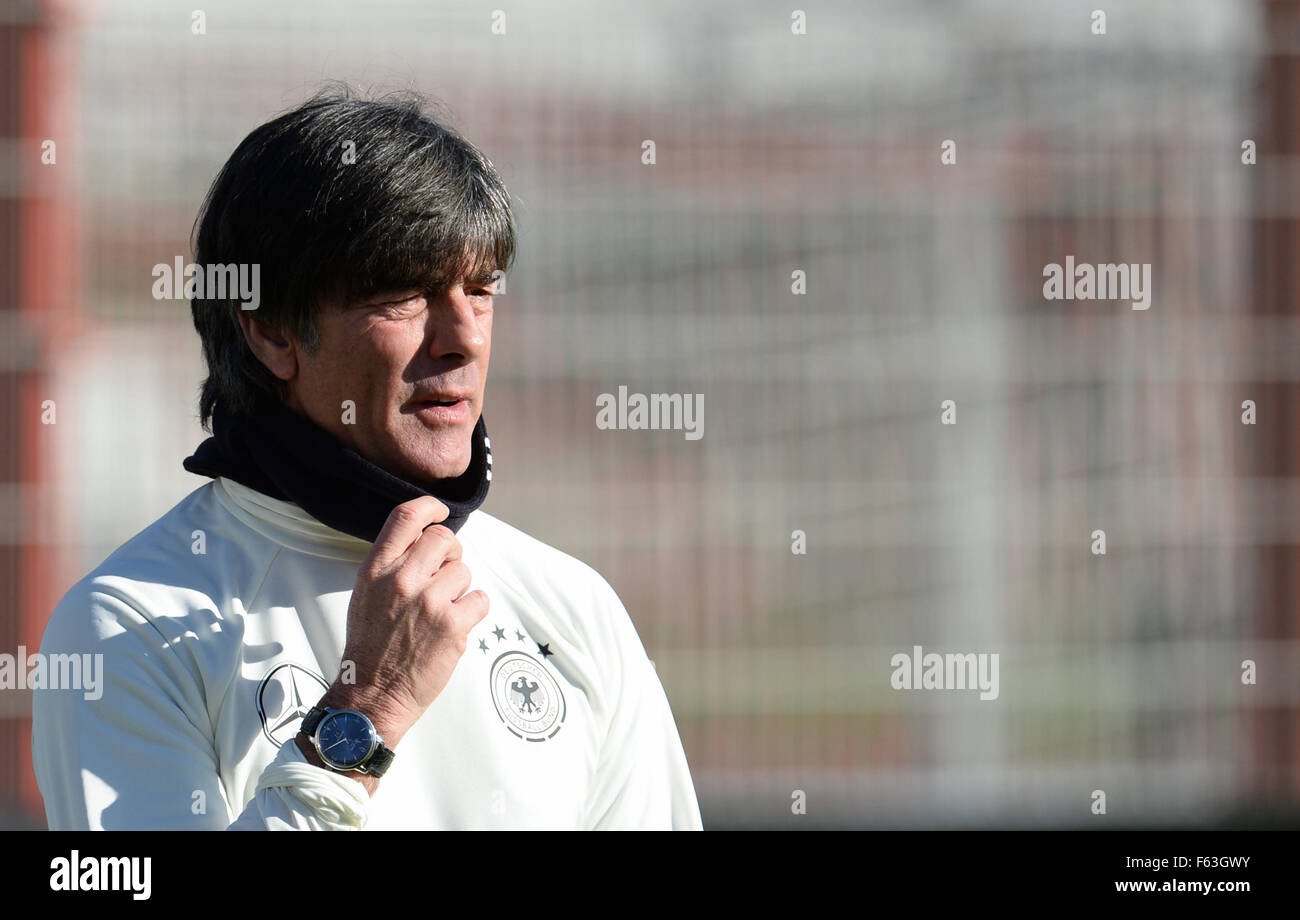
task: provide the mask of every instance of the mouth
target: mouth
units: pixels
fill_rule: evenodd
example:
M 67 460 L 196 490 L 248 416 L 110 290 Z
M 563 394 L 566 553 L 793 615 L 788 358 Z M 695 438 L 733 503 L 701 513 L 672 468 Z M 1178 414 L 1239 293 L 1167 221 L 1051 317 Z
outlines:
M 441 426 L 460 423 L 468 420 L 470 416 L 470 398 L 457 394 L 435 394 L 426 398 L 414 400 L 407 404 L 406 410 L 414 414 L 426 423 Z

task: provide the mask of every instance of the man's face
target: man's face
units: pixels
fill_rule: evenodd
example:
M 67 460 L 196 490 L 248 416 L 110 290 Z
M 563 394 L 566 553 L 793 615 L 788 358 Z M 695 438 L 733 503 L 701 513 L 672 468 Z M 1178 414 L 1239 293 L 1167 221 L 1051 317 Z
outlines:
M 440 292 L 393 291 L 350 304 L 334 304 L 318 312 L 319 347 L 310 353 L 297 349 L 297 374 L 288 383 L 288 405 L 308 417 L 376 465 L 404 479 L 419 482 L 458 476 L 468 468 L 471 458 L 471 435 L 482 412 L 490 351 L 493 311 L 493 286 L 459 280 Z M 343 403 L 350 400 L 356 411 L 350 414 Z

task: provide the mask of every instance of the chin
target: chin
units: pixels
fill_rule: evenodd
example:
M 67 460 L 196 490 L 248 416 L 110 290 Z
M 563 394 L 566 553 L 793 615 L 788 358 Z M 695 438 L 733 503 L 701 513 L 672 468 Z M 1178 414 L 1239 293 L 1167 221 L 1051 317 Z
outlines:
M 472 458 L 472 445 L 467 439 L 463 445 L 449 452 L 441 451 L 436 444 L 419 460 L 412 463 L 412 467 L 418 470 L 419 476 L 426 480 L 438 480 L 458 477 L 468 471 Z
M 390 442 L 389 455 L 394 467 L 401 471 L 398 475 L 416 482 L 454 478 L 461 475 L 469 468 L 473 453 L 472 437 L 475 426 L 460 425 L 432 430 L 416 422 L 399 430 Z
M 439 480 L 455 478 L 465 473 L 468 469 L 470 464 L 468 459 L 462 464 L 456 464 L 441 466 L 427 473 L 426 478 L 433 480 Z

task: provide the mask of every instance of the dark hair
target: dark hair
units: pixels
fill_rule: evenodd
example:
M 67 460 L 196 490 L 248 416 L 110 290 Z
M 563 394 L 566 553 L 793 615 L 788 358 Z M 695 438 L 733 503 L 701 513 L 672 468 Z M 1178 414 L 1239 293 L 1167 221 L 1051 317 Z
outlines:
M 376 100 L 354 99 L 346 87 L 332 86 L 297 108 L 255 129 L 236 148 L 215 179 L 196 220 L 195 262 L 199 265 L 258 264 L 261 297 L 256 317 L 311 350 L 319 344 L 315 316 L 326 299 L 350 300 L 389 291 L 442 287 L 461 278 L 483 284 L 496 271 L 508 272 L 515 253 L 516 232 L 508 192 L 490 160 L 455 131 L 425 115 L 426 100 L 409 92 Z M 281 384 L 249 349 L 239 323 L 240 300 L 195 297 L 190 301 L 194 324 L 201 338 L 208 375 L 201 387 L 200 420 L 207 429 L 216 406 L 246 412 L 267 395 L 282 398 Z

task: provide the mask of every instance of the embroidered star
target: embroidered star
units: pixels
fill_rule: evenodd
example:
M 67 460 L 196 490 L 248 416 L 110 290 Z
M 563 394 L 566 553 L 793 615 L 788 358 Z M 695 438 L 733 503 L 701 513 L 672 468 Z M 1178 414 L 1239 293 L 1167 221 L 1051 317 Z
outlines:
M 479 648 L 486 654 L 488 648 L 484 640 L 481 639 L 479 642 Z
M 554 654 L 549 648 L 549 643 L 545 644 L 539 644 L 538 651 L 545 658 Z
M 503 641 L 505 636 L 505 632 L 498 625 L 493 631 L 494 635 L 498 638 L 499 641 Z
M 519 641 L 524 641 L 526 638 L 524 634 L 516 629 L 516 634 Z

